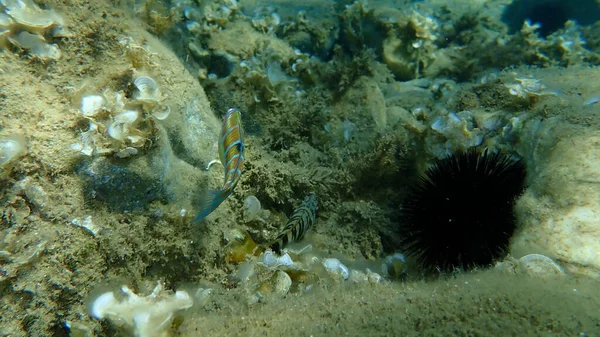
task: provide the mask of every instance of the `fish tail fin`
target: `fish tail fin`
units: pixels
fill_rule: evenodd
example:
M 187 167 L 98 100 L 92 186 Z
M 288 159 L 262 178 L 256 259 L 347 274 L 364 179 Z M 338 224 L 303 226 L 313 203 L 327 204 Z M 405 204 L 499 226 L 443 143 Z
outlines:
M 231 192 L 227 190 L 211 190 L 204 200 L 202 202 L 201 208 L 193 222 L 197 222 L 202 220 L 216 209 L 227 197 Z

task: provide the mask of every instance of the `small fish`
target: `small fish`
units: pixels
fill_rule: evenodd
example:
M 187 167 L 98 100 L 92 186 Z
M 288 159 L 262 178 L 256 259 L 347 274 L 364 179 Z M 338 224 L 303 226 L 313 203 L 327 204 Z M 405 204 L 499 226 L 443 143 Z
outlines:
M 245 146 L 243 140 L 243 132 L 241 122 L 241 114 L 239 110 L 235 108 L 230 108 L 225 115 L 218 144 L 220 160 L 224 167 L 225 174 L 223 187 L 219 190 L 212 190 L 203 202 L 201 209 L 194 221 L 195 222 L 203 219 L 217 208 L 232 192 L 239 181 L 243 171 Z
M 304 200 L 294 211 L 286 224 L 282 229 L 274 242 L 269 245 L 269 246 L 275 253 L 280 254 L 283 249 L 288 243 L 300 241 L 315 221 L 318 208 L 316 193 L 311 193 L 306 196 Z
M 290 242 L 297 242 L 301 240 L 305 234 L 315 221 L 317 209 L 318 210 L 316 193 L 311 193 L 305 199 L 294 211 L 276 239 L 276 240 L 269 244 L 257 244 L 248 232 L 239 233 L 231 247 L 227 253 L 225 261 L 238 263 L 244 261 L 247 255 L 251 255 L 258 256 L 269 249 L 280 255 L 284 247 Z

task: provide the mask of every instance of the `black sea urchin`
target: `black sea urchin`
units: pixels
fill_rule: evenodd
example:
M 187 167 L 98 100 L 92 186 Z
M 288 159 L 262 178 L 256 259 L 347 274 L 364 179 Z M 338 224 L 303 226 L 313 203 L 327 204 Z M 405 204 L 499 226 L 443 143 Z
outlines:
M 525 168 L 520 160 L 498 153 L 490 153 L 486 150 L 482 152 L 472 150 L 443 159 L 430 168 L 415 186 L 403 210 L 403 223 L 400 230 L 404 252 L 415 257 L 422 266 L 430 270 L 450 271 L 456 268 L 467 269 L 477 266 L 489 265 L 504 252 L 515 229 L 515 220 L 512 209 L 515 198 L 524 190 Z

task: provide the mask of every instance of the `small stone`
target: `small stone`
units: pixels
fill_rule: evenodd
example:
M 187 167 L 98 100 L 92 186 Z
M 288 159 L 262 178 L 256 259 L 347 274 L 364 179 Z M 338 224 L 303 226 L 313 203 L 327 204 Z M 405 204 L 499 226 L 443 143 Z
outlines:
M 344 280 L 348 280 L 350 275 L 349 269 L 344 265 L 337 259 L 333 258 L 327 258 L 322 261 L 322 263 L 326 270 L 332 273 L 333 274 L 343 277 Z

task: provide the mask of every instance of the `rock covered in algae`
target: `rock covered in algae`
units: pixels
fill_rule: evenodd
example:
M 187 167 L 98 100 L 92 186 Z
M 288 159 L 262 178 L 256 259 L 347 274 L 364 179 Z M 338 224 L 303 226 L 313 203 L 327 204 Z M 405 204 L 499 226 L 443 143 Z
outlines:
M 172 51 L 163 46 L 161 42 L 144 32 L 139 32 L 124 40 L 125 56 L 131 63 L 130 69 L 125 70 L 115 67 L 115 72 L 119 71 L 134 75 L 131 79 L 134 89 L 131 103 L 123 98 L 121 104 L 118 99 L 109 106 L 107 97 L 96 93 L 109 90 L 115 92 L 125 89 L 112 87 L 107 83 L 104 87 L 100 86 L 90 95 L 80 95 L 82 115 L 96 126 L 87 131 L 101 136 L 90 153 L 91 157 L 83 161 L 78 170 L 86 180 L 86 196 L 91 200 L 102 200 L 113 210 L 124 211 L 141 210 L 154 201 L 181 201 L 184 208 L 191 207 L 189 197 L 196 197 L 207 174 L 201 169 L 217 156 L 216 145 L 220 124 L 213 114 L 203 90 L 193 78 L 183 67 Z M 111 160 L 104 157 L 99 144 L 108 144 L 106 148 L 113 152 L 117 149 L 116 156 L 122 160 Z M 82 134 L 81 151 L 87 148 L 91 137 Z M 141 122 L 150 124 L 140 132 Z M 169 63 L 171 68 L 161 68 L 162 63 Z M 140 135 L 147 141 L 138 143 Z M 162 110 L 168 106 L 168 115 Z M 137 41 L 147 41 L 141 46 Z M 107 117 L 107 113 L 116 115 Z
M 534 183 L 517 204 L 517 216 L 523 220 L 523 230 L 513 239 L 516 249 L 527 249 L 527 247 L 539 247 L 561 261 L 564 269 L 570 272 L 596 277 L 600 277 L 600 205 L 600 164 L 600 133 L 593 131 L 574 131 L 565 126 L 558 125 L 556 119 L 531 124 L 534 150 L 529 158 L 531 167 L 535 168 L 537 178 Z M 577 133 L 573 137 L 565 134 Z

